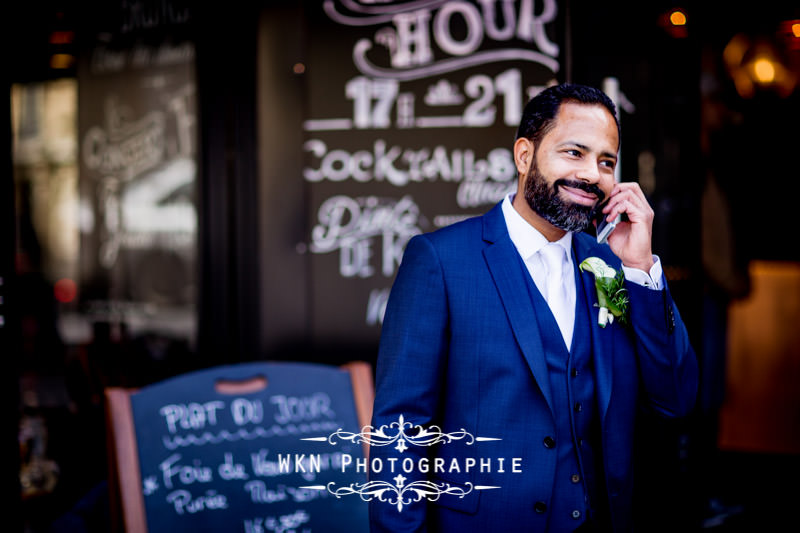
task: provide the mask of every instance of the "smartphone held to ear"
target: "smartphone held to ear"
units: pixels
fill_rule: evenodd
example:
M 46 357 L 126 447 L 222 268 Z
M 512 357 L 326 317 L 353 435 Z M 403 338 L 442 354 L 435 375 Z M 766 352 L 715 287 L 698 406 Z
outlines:
M 607 238 L 615 228 L 622 218 L 618 216 L 610 222 L 606 220 L 606 215 L 604 215 L 602 211 L 608 202 L 606 201 L 596 207 L 594 218 L 596 225 L 596 235 L 597 243 L 601 244 L 607 242 Z
M 599 223 L 597 227 L 597 243 L 601 244 L 607 242 L 607 238 L 615 228 L 618 222 L 621 220 L 619 216 L 609 223 L 604 217 Z

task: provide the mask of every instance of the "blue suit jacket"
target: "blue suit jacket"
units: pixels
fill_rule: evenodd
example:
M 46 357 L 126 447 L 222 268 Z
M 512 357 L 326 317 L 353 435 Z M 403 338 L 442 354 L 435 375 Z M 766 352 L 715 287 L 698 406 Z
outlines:
M 499 203 L 488 213 L 410 240 L 387 305 L 377 365 L 373 427 L 378 428 L 403 420 L 425 427 L 437 425 L 445 434 L 463 429 L 474 436 L 502 439 L 467 444 L 462 440 L 434 447 L 412 445 L 402 452 L 390 447 L 371 447 L 371 458 L 444 457 L 447 468 L 438 472 L 403 472 L 405 485 L 425 477 L 443 486 L 464 488 L 468 493 L 461 498 L 447 493 L 436 499 L 432 495 L 399 508 L 375 499 L 369 504 L 373 531 L 546 531 L 547 513 L 537 512 L 536 502 L 548 503 L 552 499 L 556 453 L 544 440 L 555 432 L 554 408 L 540 334 L 517 250 L 511 242 Z M 602 329 L 597 324 L 597 309 L 592 307 L 592 341 L 597 402 L 602 442 L 602 469 L 614 530 L 625 531 L 631 529 L 632 453 L 635 414 L 642 402 L 665 416 L 684 416 L 694 405 L 697 385 L 697 363 L 684 326 L 667 289 L 656 291 L 629 283 L 631 325 L 625 329 L 616 322 Z M 598 245 L 590 235 L 574 234 L 573 245 L 575 265 L 588 256 L 599 256 L 616 269 L 622 265 L 606 245 Z M 590 306 L 597 302 L 593 274 L 584 272 L 577 290 L 584 291 Z M 466 457 L 495 461 L 488 470 L 465 469 Z M 385 470 L 371 478 L 391 481 L 397 473 Z M 522 472 L 511 472 L 511 459 L 518 457 Z M 498 458 L 505 458 L 504 468 L 498 468 Z M 477 490 L 475 485 L 498 488 Z

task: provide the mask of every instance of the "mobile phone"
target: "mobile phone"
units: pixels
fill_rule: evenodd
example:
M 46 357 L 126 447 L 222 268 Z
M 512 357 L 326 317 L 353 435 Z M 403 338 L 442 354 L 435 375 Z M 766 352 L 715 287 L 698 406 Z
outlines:
M 621 219 L 622 217 L 618 216 L 610 222 L 606 220 L 606 216 L 602 212 L 608 201 L 607 199 L 606 201 L 598 205 L 595 210 L 594 219 L 596 223 L 596 235 L 597 243 L 601 244 L 606 242 L 609 235 L 615 228 Z

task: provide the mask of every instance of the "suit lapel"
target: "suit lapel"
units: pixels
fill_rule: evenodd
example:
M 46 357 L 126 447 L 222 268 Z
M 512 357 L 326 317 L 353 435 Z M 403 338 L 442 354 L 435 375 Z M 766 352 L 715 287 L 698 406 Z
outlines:
M 612 388 L 613 364 L 615 333 L 619 326 L 611 324 L 602 329 L 598 324 L 597 318 L 599 309 L 595 306 L 597 298 L 594 275 L 589 272 L 579 272 L 580 282 L 576 290 L 583 290 L 588 305 L 586 310 L 578 310 L 578 312 L 588 312 L 589 316 L 595 371 L 595 378 L 598 403 L 601 420 L 603 420 L 609 404 Z M 592 250 L 593 241 L 588 236 L 575 234 L 573 239 L 576 268 L 581 262 L 592 254 L 600 256 L 600 250 Z
M 512 327 L 515 337 L 539 387 L 552 411 L 553 405 L 546 362 L 541 350 L 543 345 L 530 296 L 525 288 L 528 281 L 523 277 L 527 274 L 519 265 L 519 255 L 508 234 L 508 233 L 499 203 L 495 208 L 484 216 L 484 240 L 491 244 L 482 251 L 489 270 L 494 281 Z

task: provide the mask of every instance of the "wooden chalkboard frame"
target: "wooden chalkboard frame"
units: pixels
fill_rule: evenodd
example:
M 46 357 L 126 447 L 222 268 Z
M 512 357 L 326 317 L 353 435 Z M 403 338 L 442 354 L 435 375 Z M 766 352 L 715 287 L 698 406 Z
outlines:
M 131 404 L 131 396 L 137 389 L 117 387 L 107 387 L 105 391 L 108 462 L 109 462 L 109 487 L 111 522 L 112 531 L 131 533 L 147 533 L 147 523 L 136 437 L 136 432 Z M 362 361 L 353 361 L 338 367 L 350 374 L 357 417 L 360 426 L 364 427 L 370 424 L 374 394 L 374 387 L 371 365 Z M 364 454 L 368 457 L 369 446 L 364 443 Z

